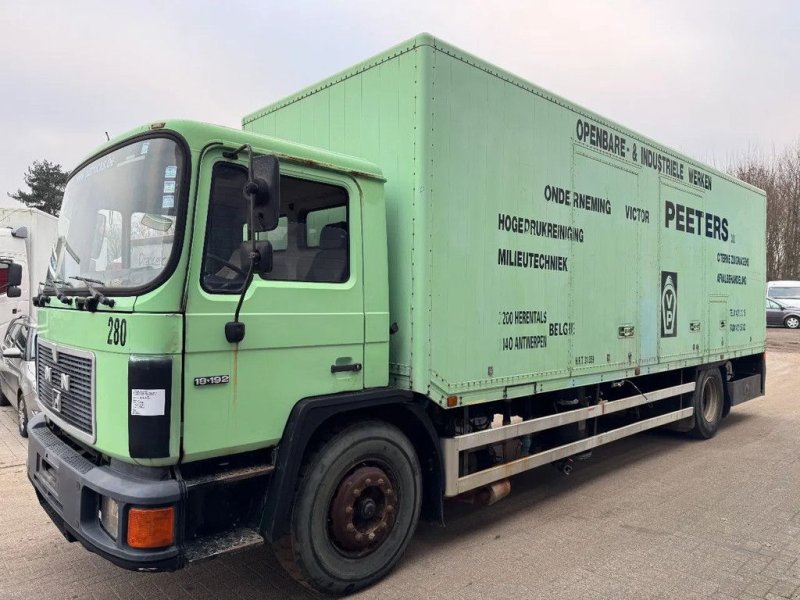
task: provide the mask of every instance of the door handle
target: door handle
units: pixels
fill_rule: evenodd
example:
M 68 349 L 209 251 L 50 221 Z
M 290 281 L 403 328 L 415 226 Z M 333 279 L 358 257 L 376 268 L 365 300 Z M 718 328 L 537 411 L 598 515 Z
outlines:
M 352 363 L 350 364 L 343 364 L 339 365 L 337 364 L 331 365 L 330 369 L 332 374 L 349 371 L 356 372 L 360 372 L 362 369 L 362 363 Z

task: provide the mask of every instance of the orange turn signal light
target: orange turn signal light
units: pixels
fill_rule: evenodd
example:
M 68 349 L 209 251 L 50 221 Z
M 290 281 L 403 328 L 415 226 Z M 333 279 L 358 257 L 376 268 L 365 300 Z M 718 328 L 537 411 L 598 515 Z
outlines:
M 447 406 L 450 407 L 454 407 L 458 405 L 458 396 L 452 395 L 447 397 Z
M 174 544 L 174 520 L 175 512 L 174 507 L 152 509 L 140 508 L 131 508 L 128 513 L 127 543 L 130 547 L 148 549 L 165 547 Z

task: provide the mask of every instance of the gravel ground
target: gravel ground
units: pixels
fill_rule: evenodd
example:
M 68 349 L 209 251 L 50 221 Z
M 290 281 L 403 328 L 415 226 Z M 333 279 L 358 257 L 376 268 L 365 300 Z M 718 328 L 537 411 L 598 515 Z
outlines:
M 800 331 L 769 330 L 768 395 L 735 408 L 714 439 L 700 442 L 666 431 L 648 432 L 596 450 L 592 459 L 578 464 L 569 478 L 546 466 L 513 479 L 512 495 L 489 509 L 448 502 L 445 528 L 421 525 L 404 560 L 388 578 L 356 598 L 536 598 L 549 599 L 687 598 L 740 599 L 800 598 L 800 466 L 796 452 L 800 451 L 798 391 L 800 369 Z M 145 574 L 126 572 L 64 540 L 39 507 L 25 474 L 25 442 L 17 436 L 14 411 L 3 407 L 0 418 L 0 598 L 254 598 L 304 598 L 315 597 L 286 576 L 266 547 L 190 567 L 178 573 Z

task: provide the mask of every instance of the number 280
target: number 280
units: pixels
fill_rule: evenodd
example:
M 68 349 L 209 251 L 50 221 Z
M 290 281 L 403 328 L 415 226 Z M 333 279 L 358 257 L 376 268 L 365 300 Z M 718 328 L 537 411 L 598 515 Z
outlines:
M 125 346 L 127 337 L 127 324 L 126 319 L 122 319 L 111 317 L 108 318 L 108 331 L 107 344 L 112 345 Z

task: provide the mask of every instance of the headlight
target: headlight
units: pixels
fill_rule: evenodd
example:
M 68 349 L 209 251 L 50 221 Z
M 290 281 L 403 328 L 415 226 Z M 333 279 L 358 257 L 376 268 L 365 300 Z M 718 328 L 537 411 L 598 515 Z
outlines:
M 99 515 L 101 526 L 112 538 L 116 540 L 118 536 L 119 520 L 119 504 L 113 499 L 106 496 L 102 496 L 100 506 Z

